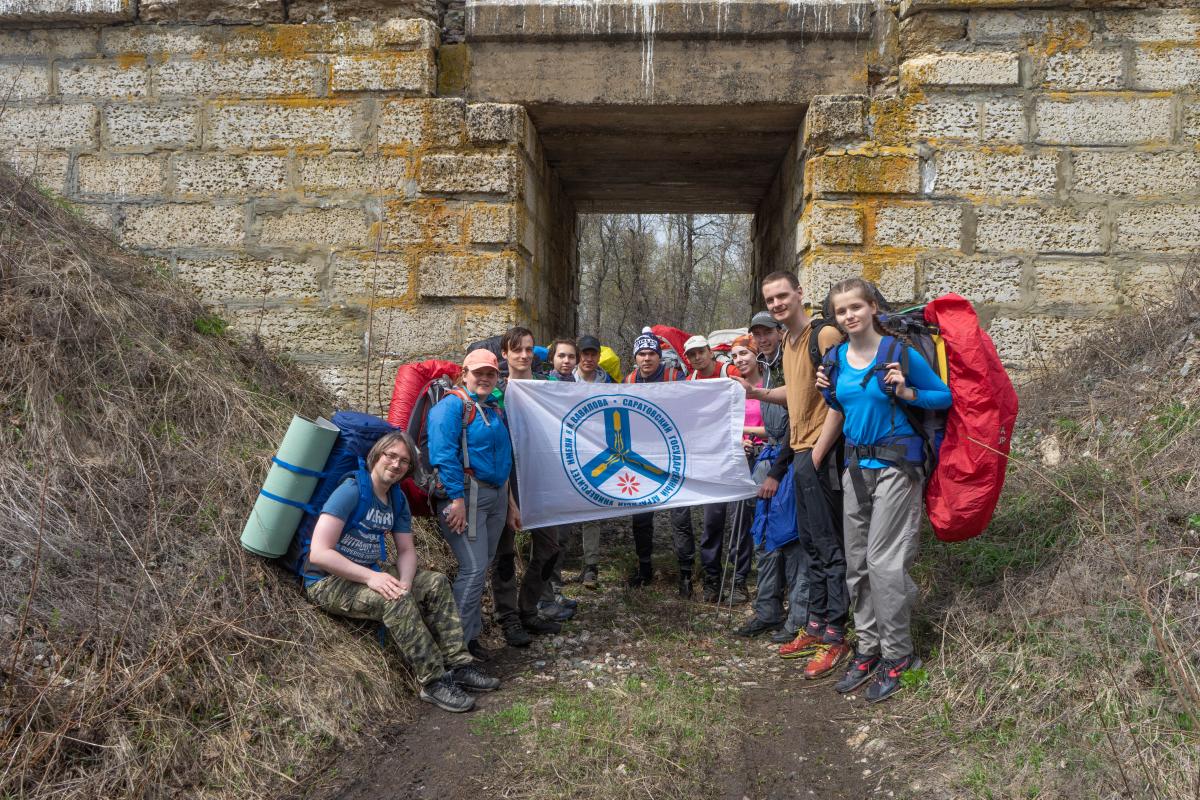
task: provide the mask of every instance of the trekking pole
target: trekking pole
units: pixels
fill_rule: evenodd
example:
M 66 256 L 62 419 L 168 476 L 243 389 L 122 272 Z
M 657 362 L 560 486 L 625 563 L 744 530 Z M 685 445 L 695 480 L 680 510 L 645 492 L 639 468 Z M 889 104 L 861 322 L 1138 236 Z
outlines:
M 735 532 L 734 539 L 734 547 L 729 551 L 726 566 L 732 562 L 733 568 L 733 585 L 736 589 L 736 559 L 740 551 L 740 545 L 743 535 L 743 523 L 745 511 L 745 500 L 737 500 L 735 508 L 733 523 Z M 733 589 L 731 589 L 728 602 L 728 609 L 729 623 L 733 624 Z
M 721 599 L 724 595 L 725 586 L 729 567 L 728 552 L 726 552 L 725 555 L 721 560 L 722 563 L 721 578 L 719 585 L 717 603 L 718 609 L 720 609 L 721 603 Z M 735 521 L 736 519 L 737 512 L 735 509 Z

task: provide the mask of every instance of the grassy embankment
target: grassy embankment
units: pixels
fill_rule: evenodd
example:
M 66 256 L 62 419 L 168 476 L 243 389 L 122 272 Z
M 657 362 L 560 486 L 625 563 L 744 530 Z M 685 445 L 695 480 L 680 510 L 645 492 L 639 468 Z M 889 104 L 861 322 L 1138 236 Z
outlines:
M 0 797 L 71 799 L 103 797 L 278 797 L 324 758 L 330 745 L 358 741 L 362 719 L 409 714 L 411 696 L 404 671 L 375 644 L 372 634 L 314 612 L 290 580 L 237 545 L 242 525 L 272 454 L 293 413 L 330 414 L 332 400 L 316 382 L 257 345 L 240 343 L 160 266 L 131 255 L 29 183 L 0 168 L 0 519 Z

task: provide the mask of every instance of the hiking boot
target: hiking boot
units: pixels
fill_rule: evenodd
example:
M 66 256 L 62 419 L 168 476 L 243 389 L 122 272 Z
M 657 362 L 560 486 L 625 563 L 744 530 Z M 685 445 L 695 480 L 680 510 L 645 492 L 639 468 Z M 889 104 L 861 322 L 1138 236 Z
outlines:
M 881 659 L 878 654 L 857 654 L 851 662 L 844 675 L 834 686 L 835 691 L 842 693 L 848 693 L 856 689 L 873 676 L 880 663 Z
M 729 590 L 725 598 L 728 601 L 732 604 L 740 604 L 748 602 L 749 596 L 743 583 L 735 583 Z
M 732 632 L 736 636 L 749 638 L 780 629 L 782 622 L 771 623 L 761 620 L 755 616 L 753 617 L 741 627 Z
M 876 672 L 874 681 L 868 688 L 866 694 L 867 703 L 875 703 L 887 699 L 902 688 L 902 674 L 907 671 L 921 668 L 922 662 L 915 655 L 911 654 L 899 659 L 886 659 L 881 662 Z
M 558 634 L 561 630 L 561 625 L 557 622 L 549 620 L 537 615 L 522 618 L 521 624 L 527 632 L 535 635 L 552 634 Z
M 579 579 L 581 583 L 585 588 L 592 589 L 598 588 L 598 568 L 594 565 L 586 565 L 583 570 Z
M 690 573 L 685 573 L 681 572 L 678 579 L 678 590 L 679 596 L 686 599 L 690 599 L 693 589 L 692 577 Z
M 500 679 L 487 675 L 471 665 L 462 665 L 454 668 L 450 673 L 450 678 L 454 685 L 467 690 L 481 692 L 492 691 L 500 687 Z
M 575 613 L 574 609 L 566 608 L 560 605 L 556 602 L 548 602 L 542 601 L 537 604 L 539 617 L 555 622 L 563 622 L 572 618 Z
M 514 620 L 503 623 L 503 635 L 506 642 L 509 646 L 521 648 L 529 646 L 533 640 L 532 638 L 519 621 Z
M 845 641 L 831 643 L 825 642 L 818 645 L 817 649 L 804 668 L 804 678 L 809 679 L 815 679 L 823 677 L 829 674 L 839 667 L 851 654 L 851 649 Z
M 719 602 L 720 596 L 720 588 L 718 584 L 706 580 L 703 589 L 703 601 L 707 603 L 715 603 Z
M 466 646 L 469 654 L 479 661 L 487 661 L 489 657 L 487 652 L 482 646 L 476 638 L 468 642 Z
M 814 635 L 806 630 L 796 635 L 792 641 L 781 646 L 778 652 L 781 657 L 791 659 L 812 656 L 822 643 L 821 637 Z
M 554 596 L 554 602 L 563 607 L 574 611 L 578 606 L 578 601 L 568 597 L 560 593 L 556 593 Z
M 450 680 L 448 676 L 444 675 L 422 686 L 418 695 L 421 700 L 431 703 L 446 711 L 458 713 L 469 711 L 473 708 L 475 703 L 474 699 Z
M 786 627 L 781 627 L 771 634 L 770 638 L 770 642 L 776 644 L 786 644 L 791 642 L 797 637 L 797 633 L 787 630 Z
M 651 584 L 653 577 L 653 571 L 651 563 L 647 562 L 639 562 L 637 569 L 631 574 L 627 581 L 627 585 L 631 588 L 639 588 L 647 586 Z

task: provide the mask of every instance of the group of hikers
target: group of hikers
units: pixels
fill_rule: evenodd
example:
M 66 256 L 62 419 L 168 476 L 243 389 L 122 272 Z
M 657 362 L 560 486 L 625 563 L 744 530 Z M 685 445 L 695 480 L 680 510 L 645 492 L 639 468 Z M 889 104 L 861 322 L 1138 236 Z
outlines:
M 718 359 L 704 336 L 690 337 L 682 346 L 690 371 L 667 362 L 660 339 L 647 327 L 633 342 L 634 368 L 623 380 L 631 384 L 726 378 L 740 382 L 747 394 L 742 444 L 758 487 L 756 499 L 704 506 L 699 558 L 704 601 L 748 602 L 752 564 L 758 565 L 752 615 L 735 633 L 744 636 L 770 635 L 782 658 L 802 659 L 805 679 L 837 675 L 834 690 L 848 694 L 870 681 L 864 697 L 877 703 L 901 689 L 903 672 L 920 666 L 909 631 L 916 589 L 909 572 L 917 553 L 926 465 L 923 439 L 905 409 L 945 409 L 951 402 L 950 390 L 917 350 L 904 342 L 882 359 L 879 292 L 863 278 L 844 279 L 829 290 L 822 319 L 809 316 L 796 274 L 775 271 L 760 283 L 766 310 L 753 315 L 746 334 L 734 338 L 726 361 Z M 407 502 L 396 486 L 414 470 L 419 456 L 411 439 L 399 432 L 384 435 L 371 449 L 360 487 L 347 479 L 324 505 L 313 536 L 304 583 L 313 603 L 334 614 L 380 620 L 413 668 L 423 699 L 451 712 L 470 710 L 473 692 L 497 689 L 500 681 L 477 668 L 488 657 L 480 643 L 483 592 L 490 574 L 496 620 L 508 646 L 527 647 L 536 635 L 556 633 L 577 611 L 577 601 L 565 596 L 558 557 L 579 526 L 552 526 L 530 530 L 531 554 L 518 581 L 515 536 L 521 528 L 521 498 L 504 411 L 506 381 L 537 380 L 612 383 L 614 378 L 599 366 L 602 344 L 593 336 L 556 340 L 549 346 L 547 372 L 537 373 L 533 332 L 516 326 L 501 337 L 499 358 L 487 348 L 473 349 L 462 362 L 461 382 L 429 411 L 427 458 L 443 489 L 432 498 L 436 521 L 459 565 L 454 579 L 418 567 Z M 680 595 L 691 598 L 696 545 L 690 507 L 670 509 Z M 653 582 L 654 510 L 631 515 L 636 567 L 626 583 L 637 589 Z M 583 528 L 580 583 L 594 588 L 599 580 L 599 528 Z M 774 500 L 790 494 L 786 517 L 770 516 Z M 852 608 L 855 647 L 846 640 Z M 722 580 L 727 558 L 733 577 Z

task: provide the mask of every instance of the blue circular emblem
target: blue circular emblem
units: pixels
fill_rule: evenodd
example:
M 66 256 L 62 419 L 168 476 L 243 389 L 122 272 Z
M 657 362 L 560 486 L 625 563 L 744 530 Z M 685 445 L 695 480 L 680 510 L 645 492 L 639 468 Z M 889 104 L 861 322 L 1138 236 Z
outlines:
M 592 396 L 573 407 L 563 418 L 560 436 L 560 449 L 563 467 L 572 485 L 579 494 L 596 506 L 633 508 L 662 504 L 682 488 L 686 459 L 685 444 L 676 424 L 659 406 L 636 396 L 613 394 Z

